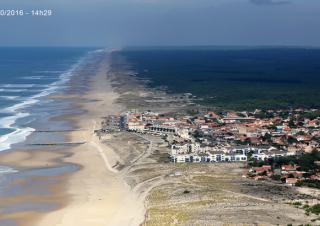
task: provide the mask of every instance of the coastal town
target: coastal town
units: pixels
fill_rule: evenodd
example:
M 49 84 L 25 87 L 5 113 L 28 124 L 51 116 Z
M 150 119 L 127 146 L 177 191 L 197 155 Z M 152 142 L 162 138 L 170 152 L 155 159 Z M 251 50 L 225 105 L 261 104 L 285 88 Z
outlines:
M 169 152 L 169 158 L 172 163 L 208 163 L 231 162 L 242 162 L 247 163 L 248 173 L 242 176 L 257 180 L 276 179 L 291 185 L 305 182 L 309 185 L 319 186 L 320 175 L 319 166 L 319 156 L 316 152 L 320 146 L 320 111 L 316 109 L 274 110 L 256 110 L 252 112 L 239 112 L 231 111 L 225 112 L 197 110 L 185 115 L 163 114 L 150 111 L 143 111 L 133 110 L 124 112 L 119 115 L 112 115 L 105 118 L 102 123 L 102 128 L 99 132 L 105 133 L 119 131 L 125 131 L 162 137 L 167 144 Z M 299 163 L 300 158 L 305 158 L 314 155 L 309 163 L 310 167 L 306 169 L 295 163 Z M 283 163 L 276 160 L 281 159 Z

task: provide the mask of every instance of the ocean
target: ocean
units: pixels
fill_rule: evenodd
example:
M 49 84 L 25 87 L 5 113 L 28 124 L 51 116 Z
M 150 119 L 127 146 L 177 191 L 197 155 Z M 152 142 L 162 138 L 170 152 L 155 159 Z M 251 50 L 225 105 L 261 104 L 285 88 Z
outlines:
M 76 70 L 90 55 L 93 49 L 85 48 L 0 48 L 0 151 L 4 151 L 9 149 L 15 144 L 22 142 L 37 129 L 40 120 L 44 126 L 49 116 L 55 114 L 55 105 L 54 100 L 47 98 L 50 95 L 63 90 L 65 85 Z
M 246 110 L 257 108 L 282 107 L 320 107 L 320 49 L 286 48 L 255 48 L 251 49 L 213 48 L 180 48 L 154 49 L 127 49 L 112 53 L 125 58 L 132 71 L 134 76 L 150 80 L 150 87 L 166 87 L 169 93 L 190 93 L 201 98 L 201 103 L 216 107 Z M 47 123 L 49 118 L 70 110 L 64 107 L 62 101 L 56 101 L 48 96 L 63 90 L 72 75 L 76 73 L 83 63 L 87 63 L 94 50 L 87 48 L 0 48 L 0 151 L 5 151 L 22 142 L 36 130 L 66 129 L 64 122 Z M 52 140 L 57 139 L 51 136 Z
M 315 108 L 320 108 L 320 48 L 275 48 L 219 47 L 185 47 L 151 48 L 129 48 L 114 53 L 114 56 L 120 56 L 126 59 L 127 65 L 133 72 L 134 76 L 150 81 L 149 86 L 153 88 L 160 87 L 165 87 L 169 93 L 191 93 L 197 97 L 200 104 L 224 109 L 247 110 L 252 110 L 256 108 L 294 108 L 298 107 Z

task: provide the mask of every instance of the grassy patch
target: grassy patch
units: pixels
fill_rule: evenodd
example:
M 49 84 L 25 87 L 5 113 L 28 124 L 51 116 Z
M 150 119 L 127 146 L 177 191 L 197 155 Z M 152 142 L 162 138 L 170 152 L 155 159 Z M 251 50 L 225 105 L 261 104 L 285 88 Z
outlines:
M 310 207 L 305 210 L 309 213 L 312 213 L 318 215 L 320 214 L 320 204 L 316 204 L 316 205 Z
M 177 225 L 184 225 L 188 220 L 188 214 L 183 211 L 179 209 L 171 208 L 150 208 L 148 211 L 147 215 L 147 219 L 145 223 L 143 224 L 146 226 L 158 226 Z

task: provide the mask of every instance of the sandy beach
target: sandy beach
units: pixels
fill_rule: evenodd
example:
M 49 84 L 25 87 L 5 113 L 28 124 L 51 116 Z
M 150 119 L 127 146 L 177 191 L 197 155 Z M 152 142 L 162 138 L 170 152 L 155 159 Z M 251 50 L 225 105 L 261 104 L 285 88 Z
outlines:
M 184 112 L 192 103 L 173 95 L 168 95 L 165 91 L 147 88 L 143 81 L 134 78 L 123 59 L 116 55 L 111 58 L 110 53 L 102 53 L 94 64 L 88 65 L 70 81 L 69 87 L 64 94 L 57 94 L 51 98 L 71 101 L 70 108 L 78 111 L 51 118 L 50 123 L 66 121 L 72 124 L 72 130 L 60 131 L 59 135 L 64 137 L 65 142 L 76 145 L 41 146 L 36 148 L 27 144 L 24 149 L 0 153 L 0 165 L 6 165 L 18 170 L 17 176 L 7 178 L 8 185 L 4 186 L 0 200 L 0 225 L 7 226 L 120 226 L 215 225 L 286 225 L 290 223 L 301 224 L 315 221 L 313 216 L 306 215 L 304 211 L 291 204 L 295 199 L 311 203 L 317 198 L 317 194 L 309 194 L 281 184 L 249 180 L 241 177 L 245 169 L 243 163 L 195 164 L 170 164 L 168 157 L 169 150 L 167 141 L 159 136 L 122 131 L 105 134 L 99 138 L 93 131 L 99 128 L 104 117 L 130 109 L 151 110 L 163 113 L 170 112 Z M 49 141 L 53 133 L 45 134 Z
M 93 226 L 108 225 L 118 226 L 129 225 L 138 225 L 143 222 L 145 213 L 144 203 L 137 193 L 133 192 L 129 185 L 123 180 L 123 176 L 113 167 L 117 162 L 119 157 L 111 148 L 106 145 L 102 144 L 94 134 L 94 129 L 100 125 L 101 118 L 110 114 L 115 114 L 120 112 L 121 106 L 114 102 L 118 96 L 113 90 L 107 77 L 108 65 L 108 55 L 98 65 L 97 73 L 92 75 L 88 75 L 87 83 L 89 91 L 76 96 L 80 103 L 76 101 L 77 106 L 84 110 L 85 113 L 66 116 L 81 130 L 64 133 L 70 142 L 87 142 L 76 147 L 66 148 L 60 152 L 42 151 L 14 151 L 3 154 L 1 158 L 1 163 L 17 167 L 28 168 L 51 167 L 61 164 L 68 163 L 76 164 L 80 168 L 73 173 L 60 176 L 59 181 L 60 186 L 54 185 L 49 187 L 50 193 L 47 197 L 48 201 L 52 201 L 58 204 L 59 208 L 47 214 L 41 214 L 33 212 L 27 212 L 16 214 L 6 214 L 1 218 L 16 219 L 19 225 L 37 225 L 41 226 L 46 225 L 73 226 L 89 225 Z M 22 196 L 20 197 L 15 197 L 15 200 L 26 199 Z M 38 198 L 32 197 L 27 200 L 39 200 Z M 70 99 L 75 96 L 70 94 Z M 44 201 L 43 196 L 40 200 Z
M 107 73 L 108 67 L 107 62 L 102 62 L 97 75 L 93 76 L 90 82 L 90 92 L 81 98 L 96 100 L 96 101 L 80 105 L 87 113 L 72 119 L 77 123 L 79 128 L 86 130 L 82 132 L 75 132 L 70 134 L 70 140 L 85 140 L 87 143 L 71 150 L 73 155 L 64 160 L 81 165 L 82 169 L 71 176 L 66 186 L 66 191 L 71 198 L 70 202 L 63 208 L 49 214 L 40 220 L 36 225 L 55 225 L 68 226 L 75 225 L 79 226 L 84 225 L 120 225 L 138 225 L 144 221 L 144 211 L 143 200 L 139 200 L 138 196 L 132 192 L 130 188 L 123 180 L 117 170 L 111 167 L 116 164 L 118 156 L 109 148 L 101 144 L 98 139 L 93 133 L 96 126 L 100 124 L 99 119 L 107 115 L 112 114 L 119 113 L 121 107 L 114 103 L 118 95 L 113 91 L 109 81 L 107 79 Z

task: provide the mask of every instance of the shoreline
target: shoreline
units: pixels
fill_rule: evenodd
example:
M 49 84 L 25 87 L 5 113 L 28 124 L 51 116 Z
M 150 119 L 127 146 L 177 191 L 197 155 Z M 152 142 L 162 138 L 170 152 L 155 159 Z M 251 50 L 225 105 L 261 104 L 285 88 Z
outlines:
M 88 89 L 84 91 L 77 87 L 73 87 L 73 80 L 77 80 L 78 75 L 71 79 L 71 92 L 56 98 L 70 98 L 75 108 L 81 109 L 81 113 L 64 115 L 52 119 L 57 121 L 61 117 L 71 123 L 81 131 L 72 131 L 64 133 L 65 139 L 69 142 L 85 139 L 86 143 L 75 147 L 64 147 L 59 151 L 23 150 L 11 151 L 1 154 L 1 164 L 29 170 L 33 169 L 48 168 L 66 165 L 73 165 L 79 167 L 73 172 L 66 172 L 56 177 L 56 184 L 47 184 L 48 195 L 38 197 L 28 197 L 24 195 L 12 197 L 12 202 L 27 200 L 31 204 L 37 201 L 52 200 L 46 204 L 55 202 L 56 208 L 45 212 L 33 211 L 17 211 L 11 214 L 0 214 L 0 219 L 15 220 L 17 225 L 29 226 L 56 225 L 66 226 L 79 225 L 140 225 L 144 220 L 145 213 L 144 202 L 126 183 L 122 175 L 113 167 L 119 158 L 112 148 L 100 143 L 93 133 L 95 127 L 99 122 L 100 118 L 110 114 L 119 113 L 122 107 L 114 102 L 118 97 L 111 86 L 110 78 L 107 78 L 109 59 L 109 53 L 106 53 L 99 63 L 97 72 L 93 75 L 84 75 Z M 74 94 L 78 88 L 79 93 Z M 126 215 L 125 219 L 122 215 Z
M 20 166 L 22 170 L 41 171 L 28 179 L 36 185 L 22 185 L 29 193 L 0 200 L 0 212 L 1 210 L 1 201 L 16 204 L 27 202 L 35 208 L 41 202 L 46 211 L 16 211 L 10 214 L 0 215 L 0 219 L 16 219 L 17 225 L 28 226 L 58 225 L 63 226 L 93 226 L 110 225 L 115 226 L 190 225 L 237 225 L 241 224 L 252 225 L 285 225 L 292 222 L 301 224 L 312 220 L 312 216 L 306 216 L 304 212 L 287 203 L 293 198 L 304 198 L 292 188 L 242 178 L 243 163 L 195 164 L 168 164 L 168 144 L 163 138 L 146 134 L 129 133 L 124 131 L 105 134 L 100 138 L 94 135 L 94 130 L 99 128 L 103 117 L 119 113 L 129 109 L 149 110 L 164 113 L 182 114 L 193 104 L 163 91 L 146 87 L 144 83 L 132 76 L 124 59 L 113 59 L 109 52 L 104 54 L 80 74 L 73 77 L 70 88 L 64 95 L 54 95 L 55 99 L 70 100 L 70 107 L 76 111 L 51 118 L 51 122 L 67 121 L 72 124 L 73 130 L 63 132 L 66 142 L 86 141 L 84 144 L 70 147 L 60 147 L 56 150 L 46 147 L 8 153 L 0 157 L 0 164 L 4 160 L 14 166 Z M 38 187 L 43 187 L 47 193 L 39 196 L 30 196 L 30 191 L 39 195 Z M 21 178 L 13 183 L 25 184 Z M 50 175 L 41 172 L 49 169 Z
M 46 225 L 50 224 L 63 226 L 78 225 L 134 225 L 140 225 L 144 220 L 144 211 L 141 207 L 143 203 L 124 181 L 120 174 L 112 166 L 116 164 L 117 157 L 113 150 L 101 144 L 93 134 L 96 124 L 101 123 L 96 120 L 109 114 L 119 113 L 121 106 L 114 103 L 118 96 L 113 90 L 107 76 L 108 67 L 107 62 L 102 62 L 99 66 L 99 70 L 97 74 L 89 80 L 90 89 L 81 99 L 90 100 L 86 103 L 82 104 L 80 108 L 86 112 L 73 118 L 77 128 L 85 129 L 81 133 L 71 132 L 68 139 L 73 140 L 81 136 L 87 143 L 71 149 L 73 155 L 63 160 L 82 166 L 82 169 L 72 174 L 66 184 L 66 192 L 71 198 L 69 202 L 63 208 L 45 215 L 36 225 Z M 126 213 L 125 219 L 121 216 Z

